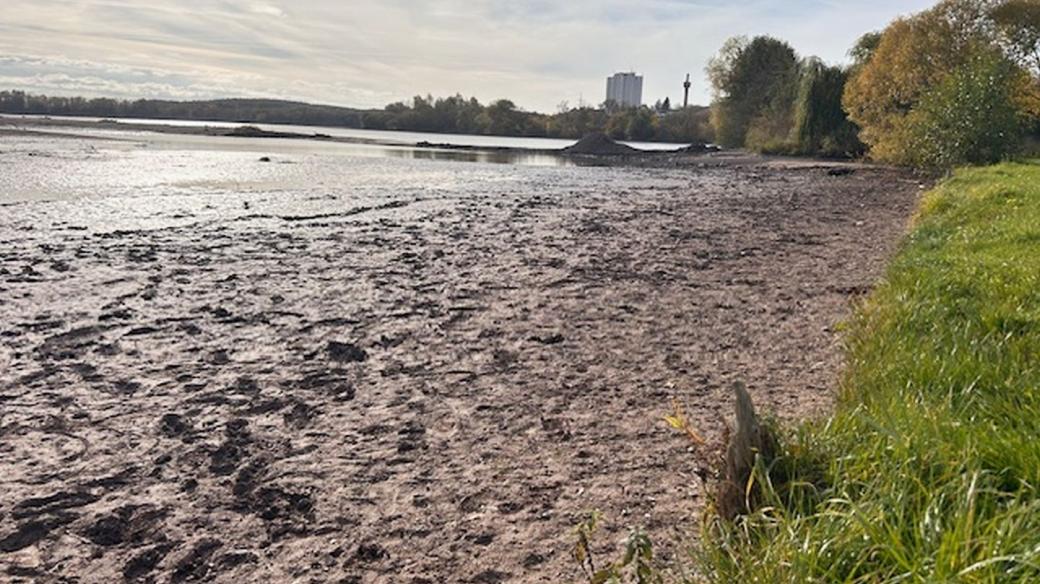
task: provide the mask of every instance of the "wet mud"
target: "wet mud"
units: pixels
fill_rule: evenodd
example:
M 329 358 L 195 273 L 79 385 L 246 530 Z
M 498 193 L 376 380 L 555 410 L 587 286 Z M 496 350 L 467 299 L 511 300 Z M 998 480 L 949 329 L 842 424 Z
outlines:
M 835 176 L 820 168 L 745 166 L 694 169 L 633 169 L 641 187 L 601 185 L 593 194 L 559 189 L 430 200 L 418 197 L 317 215 L 267 216 L 244 211 L 238 217 L 148 229 L 86 229 L 70 218 L 65 227 L 35 230 L 11 221 L 0 254 L 0 580 L 34 582 L 568 582 L 580 576 L 569 555 L 570 530 L 586 510 L 599 509 L 607 516 L 596 551 L 609 558 L 630 525 L 648 528 L 665 560 L 682 552 L 675 539 L 695 536 L 704 488 L 684 441 L 661 421 L 676 397 L 704 433 L 718 433 L 729 408 L 728 384 L 746 380 L 759 408 L 787 418 L 821 415 L 829 405 L 841 362 L 835 326 L 878 277 L 906 222 L 919 188 L 916 180 L 892 170 L 864 168 Z

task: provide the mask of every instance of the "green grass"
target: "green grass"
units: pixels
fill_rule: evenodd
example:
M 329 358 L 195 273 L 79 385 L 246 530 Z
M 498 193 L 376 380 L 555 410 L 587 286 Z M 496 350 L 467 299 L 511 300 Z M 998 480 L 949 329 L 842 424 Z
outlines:
M 1040 164 L 1018 163 L 960 171 L 925 197 L 911 232 L 878 288 L 847 325 L 848 368 L 833 417 L 782 432 L 782 457 L 757 478 L 766 482 L 771 505 L 732 526 L 709 518 L 697 564 L 698 580 L 725 582 L 794 583 L 813 582 L 1040 582 Z

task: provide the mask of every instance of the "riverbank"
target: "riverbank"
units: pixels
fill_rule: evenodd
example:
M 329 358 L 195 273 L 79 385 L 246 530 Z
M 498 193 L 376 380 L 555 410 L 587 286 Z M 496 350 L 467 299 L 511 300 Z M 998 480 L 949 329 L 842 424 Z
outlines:
M 1040 367 L 1040 319 L 1037 276 L 1040 272 L 1040 165 L 1031 163 L 962 170 L 923 199 L 914 227 L 883 280 L 849 324 L 847 369 L 834 416 L 792 428 L 783 439 L 783 456 L 774 464 L 770 506 L 735 527 L 714 525 L 697 570 L 714 582 L 828 582 L 921 581 L 1034 582 L 1040 579 L 1040 442 Z
M 0 155 L 4 181 L 57 177 L 32 188 L 63 197 L 5 203 L 0 213 L 0 399 L 2 403 L 0 568 L 7 578 L 35 581 L 78 575 L 86 581 L 156 578 L 229 582 L 258 580 L 559 583 L 580 576 L 569 554 L 572 526 L 591 508 L 606 514 L 596 552 L 611 558 L 629 526 L 647 527 L 663 559 L 679 557 L 666 543 L 690 535 L 703 504 L 701 471 L 662 419 L 677 397 L 698 429 L 717 434 L 730 407 L 729 383 L 744 379 L 761 407 L 791 420 L 826 412 L 841 362 L 835 325 L 878 278 L 917 198 L 920 183 L 902 171 L 864 167 L 850 174 L 766 160 L 715 167 L 653 168 L 543 168 L 286 153 L 275 164 L 258 162 L 259 152 L 177 150 L 48 137 L 22 147 L 9 140 Z

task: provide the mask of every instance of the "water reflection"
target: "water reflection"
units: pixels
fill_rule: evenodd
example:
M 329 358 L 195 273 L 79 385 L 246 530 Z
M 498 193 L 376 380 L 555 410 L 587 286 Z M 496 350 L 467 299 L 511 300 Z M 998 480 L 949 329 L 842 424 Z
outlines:
M 376 150 L 389 157 L 417 160 L 452 161 L 523 165 L 528 166 L 555 166 L 560 167 L 575 166 L 574 161 L 566 157 L 549 153 L 535 152 L 504 151 L 459 150 L 424 148 L 397 148 L 377 147 Z

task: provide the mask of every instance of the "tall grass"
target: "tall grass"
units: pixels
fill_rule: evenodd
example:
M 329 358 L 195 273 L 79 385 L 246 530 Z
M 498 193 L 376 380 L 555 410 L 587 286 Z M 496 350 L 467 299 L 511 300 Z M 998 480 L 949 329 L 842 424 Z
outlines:
M 847 326 L 848 367 L 834 416 L 786 431 L 781 442 L 782 456 L 755 478 L 767 484 L 770 505 L 734 524 L 709 519 L 697 564 L 698 580 L 721 582 L 1040 582 L 1040 164 L 1006 164 L 960 171 L 924 198 L 912 231 L 879 286 Z

